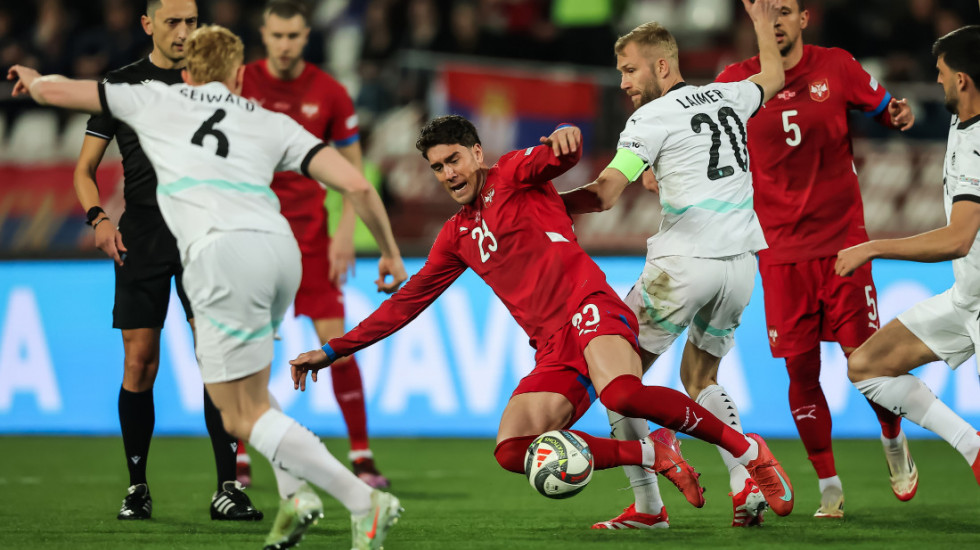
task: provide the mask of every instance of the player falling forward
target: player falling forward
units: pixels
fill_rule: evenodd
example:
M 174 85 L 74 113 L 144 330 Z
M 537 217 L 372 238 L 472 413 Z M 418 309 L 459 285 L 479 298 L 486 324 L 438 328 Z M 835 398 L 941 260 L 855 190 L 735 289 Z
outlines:
M 302 53 L 310 32 L 307 6 L 294 0 L 271 0 L 266 4 L 261 31 L 268 57 L 246 65 L 242 95 L 271 110 L 284 113 L 294 119 L 314 135 L 332 143 L 344 158 L 361 172 L 361 151 L 357 118 L 352 101 L 342 85 L 314 65 L 303 61 Z M 325 202 L 326 190 L 299 174 L 280 171 L 273 179 L 272 188 L 279 199 L 282 213 L 289 222 L 302 252 L 303 274 L 295 302 L 295 314 L 311 317 L 321 344 L 344 333 L 344 305 L 341 287 L 354 261 L 353 237 L 356 217 L 349 201 L 344 200 L 344 209 L 334 239 L 329 237 Z M 359 368 L 355 357 L 334 364 L 330 371 L 334 392 L 346 423 L 351 446 L 349 457 L 356 475 L 373 487 L 386 489 L 391 483 L 377 470 L 369 447 L 363 385 Z
M 980 26 L 972 25 L 956 30 L 938 39 L 933 46 L 933 54 L 937 57 L 938 81 L 944 89 L 946 107 L 953 113 L 943 171 L 944 205 L 948 224 L 944 227 L 903 239 L 874 240 L 840 251 L 835 268 L 838 275 L 847 276 L 872 259 L 885 258 L 929 262 L 952 260 L 955 283 L 947 291 L 918 303 L 874 334 L 851 355 L 848 362 L 848 374 L 851 381 L 869 400 L 934 432 L 960 452 L 972 469 L 976 480 L 980 484 L 980 433 L 935 396 L 917 377 L 909 374 L 913 368 L 941 359 L 954 369 L 976 353 L 980 344 L 980 234 L 980 91 L 977 86 L 980 81 Z
M 225 28 L 214 26 L 196 30 L 186 41 L 185 85 L 168 86 L 152 82 L 137 86 L 69 80 L 58 76 L 41 77 L 36 71 L 18 65 L 10 69 L 7 79 L 18 79 L 12 94 L 29 94 L 38 103 L 113 115 L 133 127 L 158 176 L 157 198 L 164 218 L 176 238 L 181 255 L 187 293 L 199 321 L 196 350 L 203 380 L 229 434 L 247 440 L 272 463 L 284 505 L 266 541 L 266 549 L 291 548 L 323 513 L 319 499 L 302 480 L 307 480 L 335 497 L 350 511 L 354 548 L 378 548 L 402 511 L 396 497 L 370 488 L 333 457 L 317 437 L 277 409 L 268 391 L 274 332 L 296 292 L 300 277 L 300 252 L 288 224 L 278 211 L 278 201 L 269 187 L 275 170 L 298 170 L 348 195 L 381 247 L 379 290 L 394 291 L 406 276 L 380 197 L 363 177 L 337 153 L 285 115 L 267 111 L 241 97 L 243 44 Z
M 621 88 L 630 96 L 636 109 L 620 136 L 616 157 L 594 182 L 562 195 L 571 213 L 593 212 L 612 208 L 626 186 L 639 179 L 644 171 L 651 167 L 658 182 L 663 215 L 660 231 L 648 240 L 646 266 L 625 300 L 640 321 L 639 344 L 644 372 L 687 328 L 689 336 L 681 359 L 680 378 L 690 396 L 713 415 L 740 433 L 742 428 L 735 403 L 716 380 L 721 358 L 734 346 L 734 331 L 751 296 L 756 272 L 754 254 L 767 246 L 752 206 L 752 177 L 745 145 L 745 124 L 783 85 L 783 73 L 774 33 L 777 12 L 775 0 L 743 1 L 753 21 L 761 53 L 761 69 L 738 83 L 689 86 L 679 71 L 677 42 L 666 28 L 654 22 L 641 25 L 616 41 L 617 66 L 622 75 Z M 593 529 L 656 528 L 662 503 L 655 476 L 640 468 L 626 468 L 636 499 L 619 517 L 593 525 Z M 729 471 L 734 527 L 761 524 L 763 511 L 746 505 L 754 486 L 743 462 L 720 447 L 722 457 Z M 794 497 L 788 478 L 779 469 L 772 485 L 760 485 L 771 508 L 780 516 L 792 512 Z M 613 436 L 627 440 L 646 436 L 650 430 L 645 420 L 625 417 L 610 409 Z
M 909 129 L 915 120 L 907 101 L 894 99 L 849 53 L 840 49 L 803 45 L 802 33 L 810 19 L 803 0 L 779 0 L 780 15 L 775 27 L 787 83 L 748 125 L 748 142 L 755 195 L 755 208 L 770 248 L 758 252 L 770 346 L 773 356 L 785 358 L 789 379 L 789 405 L 800 437 L 819 479 L 821 501 L 815 517 L 843 518 L 844 493 L 835 466 L 831 437 L 832 419 L 820 382 L 820 340 L 838 342 L 846 356 L 869 338 L 879 326 L 875 288 L 869 263 L 847 279 L 833 273 L 837 250 L 867 240 L 860 189 L 854 167 L 847 112 L 855 108 L 889 128 Z M 899 417 L 871 402 L 882 428 L 882 440 L 894 494 L 902 501 L 912 499 L 917 487 L 917 470 L 911 458 Z M 737 81 L 759 70 L 757 57 L 727 67 L 716 79 L 720 82 Z
M 572 167 L 581 158 L 581 134 L 577 127 L 562 125 L 539 145 L 506 154 L 488 169 L 476 129 L 466 119 L 453 115 L 436 118 L 425 125 L 415 146 L 428 161 L 439 183 L 461 208 L 441 229 L 423 267 L 408 283 L 347 334 L 291 361 L 296 388 L 305 389 L 307 371 L 317 380 L 317 371 L 398 331 L 418 315 L 469 267 L 489 285 L 528 335 L 536 353 L 534 370 L 520 382 L 503 412 L 497 436 L 496 459 L 504 469 L 523 474 L 525 453 L 532 440 L 545 431 L 570 428 L 586 411 L 596 396 L 609 408 L 627 416 L 645 418 L 726 448 L 750 472 L 746 508 L 755 517 L 767 504 L 758 486 L 779 486 L 781 469 L 760 437 L 738 433 L 682 393 L 668 388 L 643 386 L 637 345 L 635 316 L 616 295 L 593 260 L 579 247 L 565 206 L 550 180 Z M 664 474 L 699 508 L 704 502 L 696 474 L 672 448 L 677 444 L 671 433 L 668 443 L 651 437 L 630 441 L 599 438 L 576 431 L 591 446 L 597 470 L 624 465 L 643 466 Z M 662 523 L 667 524 L 666 510 L 661 508 Z

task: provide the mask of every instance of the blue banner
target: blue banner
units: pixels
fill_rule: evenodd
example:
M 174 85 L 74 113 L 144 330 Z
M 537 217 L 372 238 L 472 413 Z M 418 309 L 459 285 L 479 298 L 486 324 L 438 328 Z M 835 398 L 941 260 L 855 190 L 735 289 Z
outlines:
M 118 434 L 117 398 L 124 368 L 120 332 L 110 328 L 114 278 L 109 261 L 4 262 L 0 271 L 0 433 Z M 533 367 L 533 353 L 524 334 L 489 289 L 471 272 L 466 273 L 424 313 L 400 332 L 357 355 L 365 384 L 370 432 L 377 436 L 494 436 L 503 408 L 519 379 Z M 757 290 L 737 332 L 735 349 L 721 362 L 720 381 L 739 404 L 744 428 L 771 436 L 797 437 L 786 397 L 788 381 L 783 362 L 770 357 L 760 284 Z M 157 434 L 204 434 L 202 386 L 193 351 L 193 339 L 177 300 L 173 297 L 161 340 L 160 367 L 154 390 Z M 287 360 L 319 345 L 310 321 L 289 316 L 281 327 L 270 387 L 287 412 L 322 436 L 342 436 L 346 430 L 327 375 L 303 393 L 292 390 Z M 883 324 L 914 303 L 948 288 L 953 283 L 950 264 L 929 265 L 900 262 L 876 262 L 874 267 L 879 299 L 879 313 Z M 862 396 L 847 382 L 845 358 L 836 344 L 824 344 L 821 380 L 835 421 L 834 434 L 845 437 L 874 437 L 880 432 L 876 419 Z M 975 359 L 952 371 L 943 363 L 930 364 L 915 371 L 942 399 L 975 426 L 980 425 L 980 397 Z M 346 291 L 349 327 L 374 310 L 384 297 L 373 289 L 375 262 L 361 259 Z M 643 258 L 598 258 L 613 287 L 625 294 L 642 268 Z M 678 372 L 683 337 L 651 368 L 644 381 L 681 389 Z M 596 434 L 608 433 L 604 410 L 598 402 L 577 427 Z M 910 437 L 929 433 L 906 422 Z M 406 261 L 410 273 L 421 267 L 421 260 Z

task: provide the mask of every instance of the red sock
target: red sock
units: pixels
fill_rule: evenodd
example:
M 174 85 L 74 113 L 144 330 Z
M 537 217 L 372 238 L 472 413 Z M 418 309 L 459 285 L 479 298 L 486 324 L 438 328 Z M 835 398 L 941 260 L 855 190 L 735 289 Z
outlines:
M 901 430 L 901 417 L 884 408 L 869 399 L 867 401 L 877 416 L 882 432 L 882 436 L 891 439 L 897 438 Z M 845 353 L 845 356 L 849 358 L 851 353 Z
M 829 409 L 819 381 L 820 369 L 820 348 L 816 347 L 806 353 L 786 358 L 786 365 L 789 376 L 789 402 L 792 415 L 801 439 L 819 478 L 828 478 L 836 475 L 831 437 L 832 421 Z
M 661 425 L 693 436 L 704 441 L 720 446 L 736 457 L 742 456 L 749 448 L 749 444 L 743 435 L 734 430 L 684 394 L 669 388 L 657 386 L 644 386 L 638 377 L 631 375 L 621 375 L 608 384 L 603 390 L 600 399 L 607 408 L 628 417 L 647 419 Z
M 500 442 L 496 447 L 494 451 L 494 455 L 500 466 L 509 471 L 522 474 L 524 473 L 524 462 L 527 449 L 530 444 L 538 436 L 522 436 L 510 438 Z
M 347 426 L 352 451 L 364 450 L 369 449 L 363 386 L 359 368 L 354 357 L 350 357 L 348 361 L 338 365 L 336 364 L 330 367 L 334 393 Z
M 589 446 L 593 455 L 594 469 L 598 470 L 612 468 L 627 465 L 642 465 L 642 451 L 641 444 L 637 441 L 624 441 L 595 437 L 581 431 L 573 430 L 571 431 L 583 438 Z M 517 473 L 524 473 L 524 464 L 527 448 L 537 436 L 522 436 L 507 439 L 499 443 L 495 449 L 494 454 L 499 464 L 506 470 Z
M 577 430 L 569 430 L 584 439 L 592 451 L 595 471 L 627 465 L 642 465 L 642 448 L 639 441 L 623 441 L 607 438 L 596 437 Z

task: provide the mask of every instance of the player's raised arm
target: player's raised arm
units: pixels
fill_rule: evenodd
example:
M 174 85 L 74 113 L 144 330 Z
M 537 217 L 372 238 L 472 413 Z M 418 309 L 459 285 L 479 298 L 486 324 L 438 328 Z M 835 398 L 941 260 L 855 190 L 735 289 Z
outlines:
M 12 93 L 14 97 L 27 94 L 38 104 L 96 113 L 102 112 L 102 105 L 97 82 L 85 80 L 74 80 L 58 75 L 49 75 L 43 76 L 33 69 L 19 65 L 14 65 L 8 71 L 7 80 L 16 80 Z
M 381 251 L 379 262 L 379 271 L 380 277 L 376 282 L 378 289 L 390 293 L 395 291 L 408 278 L 398 248 L 395 241 L 387 214 L 380 197 L 377 192 L 363 176 L 333 148 L 323 147 L 312 156 L 306 169 L 310 176 L 344 195 L 353 205 L 355 210 L 375 238 Z M 392 279 L 389 283 L 387 279 L 389 275 Z
M 775 37 L 775 25 L 778 18 L 780 8 L 775 0 L 742 0 L 746 10 L 752 19 L 757 38 L 759 48 L 760 72 L 747 79 L 763 87 L 763 104 L 770 99 L 785 86 L 785 74 L 781 57 Z

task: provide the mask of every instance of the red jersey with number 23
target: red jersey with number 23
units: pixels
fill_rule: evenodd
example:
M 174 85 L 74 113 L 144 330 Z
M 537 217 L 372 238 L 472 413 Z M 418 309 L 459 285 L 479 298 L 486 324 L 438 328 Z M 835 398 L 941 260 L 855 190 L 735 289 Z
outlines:
M 748 122 L 748 145 L 755 197 L 754 205 L 770 248 L 759 252 L 760 258 L 770 263 L 791 263 L 835 255 L 841 248 L 868 240 L 864 222 L 863 205 L 854 164 L 847 115 L 848 109 L 856 109 L 874 117 L 886 109 L 891 96 L 849 53 L 841 49 L 805 45 L 801 62 L 786 72 L 785 87 Z M 758 56 L 725 68 L 716 80 L 725 83 L 741 80 L 760 72 Z
M 326 73 L 310 63 L 306 63 L 300 76 L 292 80 L 280 80 L 270 74 L 266 58 L 246 65 L 242 95 L 267 109 L 288 115 L 315 136 L 340 147 L 357 142 L 359 138 L 358 122 L 352 101 L 342 85 Z M 326 212 L 324 204 L 326 190 L 315 181 L 293 172 L 280 172 L 275 174 L 272 187 L 280 201 L 282 213 L 290 223 L 303 254 L 321 254 L 326 245 Z
M 530 345 L 537 349 L 568 323 L 585 297 L 603 291 L 616 296 L 600 269 L 578 244 L 569 215 L 551 180 L 572 167 L 581 157 L 581 147 L 575 156 L 556 157 L 550 146 L 540 145 L 504 155 L 488 172 L 486 182 L 477 197 L 446 222 L 437 237 L 424 265 L 399 291 L 383 302 L 378 309 L 343 337 L 330 340 L 329 345 L 340 356 L 349 355 L 394 333 L 422 312 L 468 268 L 472 268 L 491 288 L 530 338 Z

